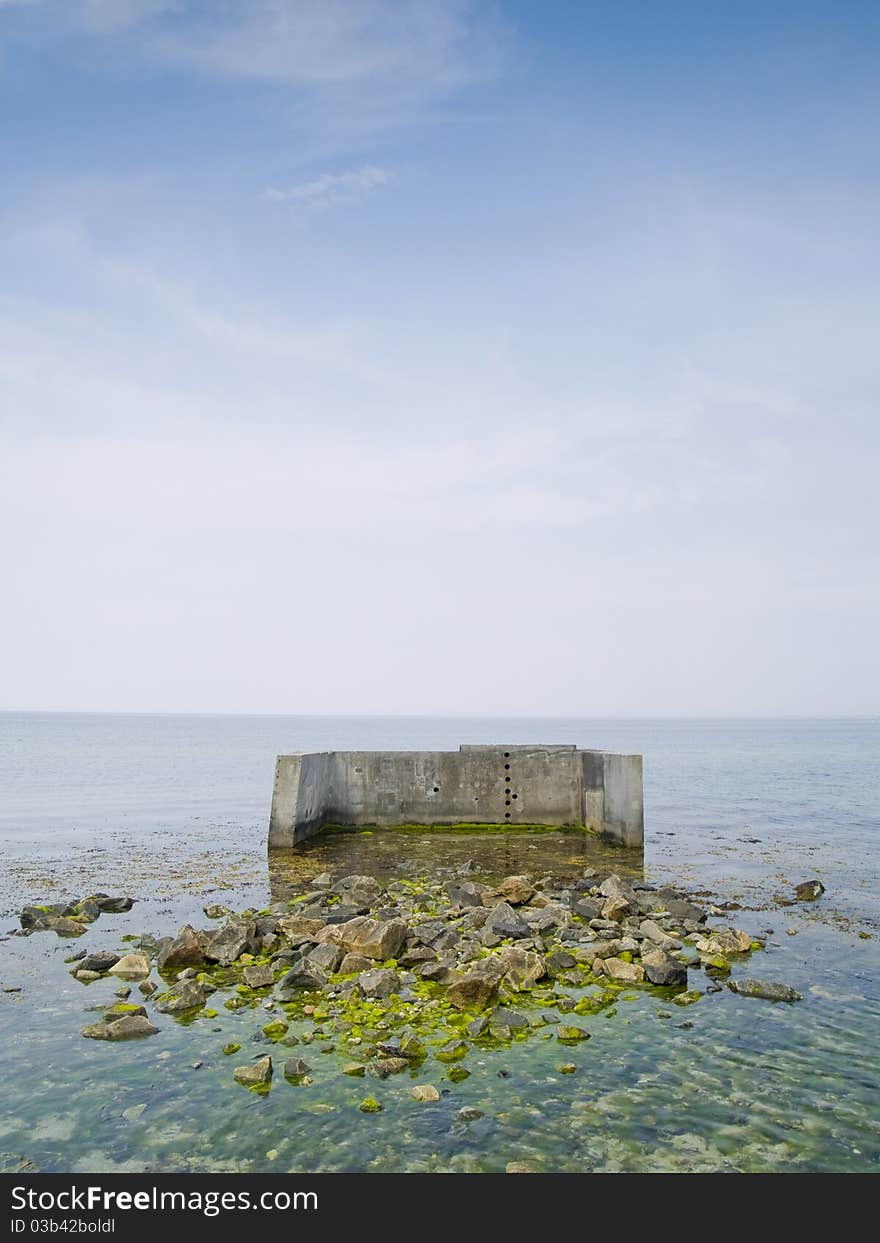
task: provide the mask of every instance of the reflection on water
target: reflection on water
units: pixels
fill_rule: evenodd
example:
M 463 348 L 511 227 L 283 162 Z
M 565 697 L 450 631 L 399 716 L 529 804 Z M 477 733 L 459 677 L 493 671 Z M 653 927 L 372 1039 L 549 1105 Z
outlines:
M 614 872 L 635 879 L 644 879 L 644 852 L 615 845 L 582 830 L 545 830 L 511 829 L 501 826 L 497 829 L 416 827 L 380 830 L 336 827 L 323 831 L 294 850 L 270 850 L 268 864 L 270 890 L 273 901 L 286 900 L 322 872 L 368 874 L 385 883 L 391 878 L 427 872 L 442 874 L 456 871 L 469 863 L 490 880 L 528 871 L 550 872 L 562 882 L 571 881 L 589 871 L 604 875 Z

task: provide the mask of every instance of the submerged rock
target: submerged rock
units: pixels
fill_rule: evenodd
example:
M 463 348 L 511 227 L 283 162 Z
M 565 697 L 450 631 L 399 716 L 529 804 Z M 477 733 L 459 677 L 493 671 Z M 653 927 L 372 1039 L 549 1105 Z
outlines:
M 435 1086 L 428 1084 L 423 1085 L 415 1085 L 410 1090 L 410 1094 L 413 1099 L 419 1102 L 435 1102 L 440 1100 L 440 1093 Z
M 741 996 L 780 1002 L 791 1002 L 802 1000 L 803 996 L 793 988 L 784 984 L 753 979 L 740 979 L 727 981 L 728 988 L 733 992 Z

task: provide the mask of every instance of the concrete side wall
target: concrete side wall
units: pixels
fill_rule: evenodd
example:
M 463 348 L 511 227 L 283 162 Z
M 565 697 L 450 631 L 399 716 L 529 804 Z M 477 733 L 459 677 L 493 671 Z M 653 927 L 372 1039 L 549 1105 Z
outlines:
M 628 846 L 641 846 L 644 838 L 642 755 L 622 755 L 605 753 L 603 757 L 604 775 L 604 809 L 603 832 Z
M 641 787 L 641 757 L 611 756 L 601 752 L 582 752 L 571 746 L 467 746 L 456 752 L 336 752 L 278 757 L 269 836 L 271 847 L 290 847 L 317 832 L 324 823 L 395 825 L 511 824 L 585 825 L 629 845 L 640 845 L 643 838 Z
M 281 755 L 277 757 L 269 835 L 269 847 L 291 847 L 320 831 L 321 827 L 330 820 L 326 810 L 333 804 L 332 791 L 333 753 Z

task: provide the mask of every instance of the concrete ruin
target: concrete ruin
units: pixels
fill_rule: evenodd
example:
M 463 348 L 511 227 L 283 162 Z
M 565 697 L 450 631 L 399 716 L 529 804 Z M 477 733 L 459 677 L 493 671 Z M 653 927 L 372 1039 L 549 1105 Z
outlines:
M 572 826 L 591 830 L 628 847 L 641 847 L 644 839 L 642 757 L 579 749 L 572 745 L 525 746 L 462 745 L 457 752 L 433 751 L 295 753 L 277 757 L 269 833 L 269 848 L 292 848 L 319 832 L 325 825 L 368 826 Z

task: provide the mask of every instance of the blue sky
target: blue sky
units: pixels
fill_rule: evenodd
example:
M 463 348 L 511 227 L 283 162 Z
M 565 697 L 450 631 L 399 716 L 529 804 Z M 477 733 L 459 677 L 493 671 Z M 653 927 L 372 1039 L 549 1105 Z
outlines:
M 0 547 L 9 594 L 0 615 L 4 663 L 0 707 L 48 709 L 620 715 L 876 713 L 880 686 L 877 528 L 878 146 L 880 8 L 862 3 L 392 3 L 376 0 L 0 0 Z

